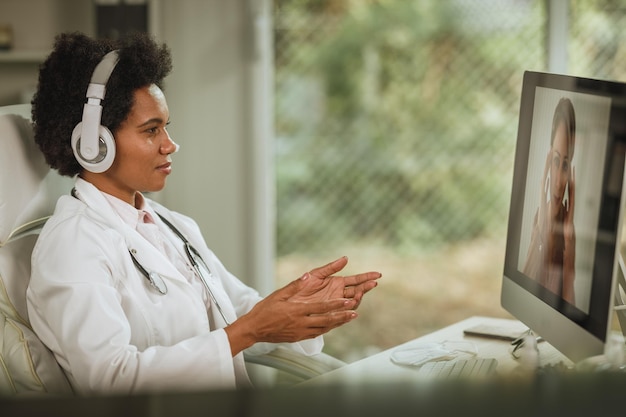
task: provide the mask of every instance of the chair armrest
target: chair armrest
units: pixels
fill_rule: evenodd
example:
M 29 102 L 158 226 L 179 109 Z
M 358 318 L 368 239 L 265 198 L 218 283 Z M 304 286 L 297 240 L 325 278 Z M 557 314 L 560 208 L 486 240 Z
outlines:
M 16 228 L 12 230 L 8 237 L 6 242 L 0 242 L 0 247 L 9 242 L 14 241 L 28 235 L 35 234 L 39 235 L 39 233 L 50 216 L 46 216 L 41 218 L 33 220 Z
M 346 365 L 346 363 L 325 353 L 308 356 L 284 347 L 278 347 L 269 353 L 258 355 L 244 354 L 246 362 L 265 366 L 279 370 L 304 381 Z

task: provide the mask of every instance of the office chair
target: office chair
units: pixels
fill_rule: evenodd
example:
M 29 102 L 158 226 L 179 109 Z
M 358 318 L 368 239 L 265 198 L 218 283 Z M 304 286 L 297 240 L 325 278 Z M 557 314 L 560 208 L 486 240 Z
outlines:
M 26 290 L 30 274 L 30 263 L 31 253 L 37 237 L 47 218 L 52 214 L 56 201 L 60 195 L 70 192 L 74 180 L 59 175 L 49 168 L 34 141 L 30 117 L 30 105 L 0 106 L 0 395 L 41 393 L 71 395 L 72 389 L 60 367 L 52 354 L 37 337 L 30 326 L 26 304 Z M 253 367 L 263 366 L 278 370 L 272 378 L 280 378 L 280 384 L 295 384 L 344 365 L 344 363 L 326 354 L 309 357 L 284 348 L 280 348 L 268 354 L 254 356 L 246 354 L 246 361 Z
M 30 118 L 30 105 L 18 105 L 0 108 L 0 394 L 19 394 L 37 392 L 62 394 L 71 392 L 71 388 L 62 371 L 51 353 L 36 336 L 30 327 L 26 305 L 26 290 L 30 273 L 30 255 L 37 236 L 47 217 L 53 210 L 56 199 L 65 186 L 60 176 L 49 170 L 43 156 L 34 144 Z

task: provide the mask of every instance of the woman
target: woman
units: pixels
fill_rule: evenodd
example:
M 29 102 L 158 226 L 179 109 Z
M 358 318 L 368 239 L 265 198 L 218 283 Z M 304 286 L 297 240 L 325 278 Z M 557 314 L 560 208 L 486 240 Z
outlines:
M 526 275 L 537 280 L 545 287 L 571 304 L 575 304 L 574 284 L 575 274 L 575 248 L 576 242 L 574 225 L 575 173 L 572 163 L 575 145 L 576 122 L 574 109 L 570 99 L 562 98 L 558 103 L 554 113 L 551 134 L 551 145 L 546 157 L 543 175 L 539 208 L 535 216 L 530 246 L 524 269 Z
M 249 383 L 242 352 L 251 348 L 260 353 L 274 348 L 276 343 L 288 343 L 291 348 L 309 354 L 320 352 L 323 344 L 321 335 L 356 318 L 355 311 L 364 294 L 375 287 L 380 274 L 371 272 L 344 277 L 332 276 L 346 266 L 346 257 L 311 271 L 264 299 L 228 272 L 206 245 L 195 221 L 149 200 L 141 193 L 161 191 L 172 168 L 171 155 L 179 148 L 168 134 L 169 110 L 160 85 L 172 67 L 169 49 L 140 34 L 121 41 L 94 40 L 78 33 L 60 35 L 40 71 L 38 89 L 31 105 L 36 141 L 50 166 L 63 175 L 77 176 L 73 193 L 59 199 L 54 214 L 42 231 L 33 252 L 31 281 L 27 291 L 29 317 L 36 334 L 51 349 L 77 393 L 132 393 L 140 391 L 247 387 Z

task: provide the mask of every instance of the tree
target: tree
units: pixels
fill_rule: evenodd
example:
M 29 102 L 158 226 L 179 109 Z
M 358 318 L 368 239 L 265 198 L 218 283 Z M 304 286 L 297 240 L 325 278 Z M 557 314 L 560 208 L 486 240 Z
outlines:
M 477 24 L 466 19 L 482 2 L 474 2 L 469 9 L 454 1 L 381 1 L 327 2 L 312 10 L 310 1 L 290 3 L 301 17 L 301 25 L 290 30 L 303 37 L 277 52 L 277 144 L 279 212 L 278 225 L 279 254 L 299 248 L 302 243 L 308 250 L 317 242 L 326 245 L 328 239 L 368 239 L 395 246 L 424 246 L 470 239 L 504 228 L 508 205 L 522 68 L 542 65 L 541 49 L 524 48 L 530 40 L 541 42 L 542 9 L 538 3 L 521 10 L 517 21 Z M 333 12 L 323 27 L 321 17 L 332 4 Z

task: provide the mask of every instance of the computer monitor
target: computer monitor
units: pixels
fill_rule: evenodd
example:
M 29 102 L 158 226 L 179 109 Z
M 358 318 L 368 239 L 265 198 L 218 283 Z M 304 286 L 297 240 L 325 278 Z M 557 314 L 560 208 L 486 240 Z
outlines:
M 505 309 L 574 362 L 603 353 L 613 315 L 615 283 L 617 279 L 624 203 L 624 169 L 626 145 L 626 84 L 607 81 L 527 71 L 523 79 L 501 297 L 501 304 Z

